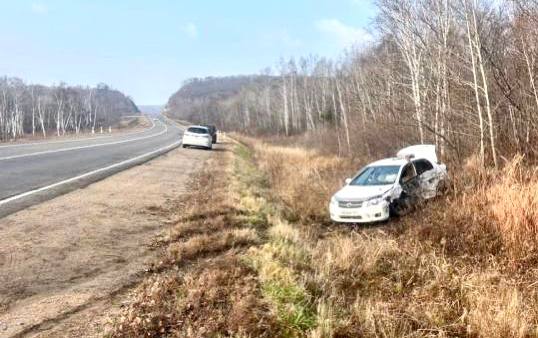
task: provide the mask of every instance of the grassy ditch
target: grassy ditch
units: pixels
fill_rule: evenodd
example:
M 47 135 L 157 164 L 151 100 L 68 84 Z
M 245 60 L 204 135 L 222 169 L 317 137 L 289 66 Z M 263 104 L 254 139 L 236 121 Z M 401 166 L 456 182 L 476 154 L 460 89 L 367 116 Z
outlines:
M 245 137 L 242 144 L 227 144 L 224 152 L 216 152 L 215 159 L 223 171 L 204 171 L 194 182 L 174 225 L 157 242 L 163 250 L 162 259 L 152 267 L 152 273 L 132 294 L 130 303 L 114 321 L 109 335 L 115 337 L 148 336 L 207 337 L 538 337 L 538 307 L 536 250 L 535 201 L 538 201 L 533 174 L 517 157 L 501 171 L 491 172 L 476 169 L 471 159 L 465 166 L 464 173 L 455 179 L 452 192 L 404 218 L 380 225 L 351 228 L 332 224 L 327 220 L 326 203 L 345 177 L 352 174 L 362 162 L 337 158 L 296 147 L 279 146 Z
M 299 325 L 289 325 L 295 335 L 317 337 L 435 337 L 529 337 L 538 336 L 538 299 L 536 291 L 537 270 L 536 203 L 536 175 L 517 156 L 500 171 L 481 171 L 469 160 L 454 181 L 453 192 L 427 204 L 424 209 L 387 224 L 359 227 L 353 230 L 346 226 L 331 225 L 327 218 L 326 210 L 329 197 L 341 184 L 341 180 L 354 172 L 361 161 L 352 161 L 319 154 L 314 151 L 290 146 L 278 146 L 254 139 L 242 138 L 253 151 L 257 165 L 267 177 L 272 194 L 283 205 L 284 211 L 270 219 L 267 244 L 249 250 L 255 258 L 255 267 L 264 282 L 285 285 L 290 280 L 300 292 L 301 297 L 278 297 L 267 291 L 262 294 L 282 309 L 281 299 L 298 299 L 297 313 L 306 313 L 297 317 L 306 319 Z
M 133 290 L 127 305 L 118 317 L 111 320 L 111 326 L 107 333 L 108 337 L 132 337 L 136 336 L 153 337 L 222 337 L 226 336 L 243 337 L 271 337 L 280 336 L 280 327 L 269 303 L 265 301 L 257 272 L 246 260 L 245 255 L 249 248 L 262 244 L 267 221 L 263 208 L 264 203 L 260 199 L 266 186 L 262 177 L 246 159 L 245 149 L 228 144 L 219 146 L 222 151 L 216 152 L 205 170 L 193 180 L 188 194 L 179 199 L 175 222 L 156 242 L 155 246 L 162 250 L 161 259 L 154 264 L 144 282 Z M 218 162 L 219 171 L 213 171 Z

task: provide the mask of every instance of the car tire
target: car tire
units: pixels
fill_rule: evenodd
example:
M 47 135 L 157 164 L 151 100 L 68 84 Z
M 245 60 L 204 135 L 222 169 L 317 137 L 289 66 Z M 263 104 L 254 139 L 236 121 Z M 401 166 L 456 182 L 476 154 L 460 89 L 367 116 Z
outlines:
M 187 148 L 187 145 L 183 144 L 182 146 L 183 148 Z
M 415 206 L 415 204 L 412 200 L 410 196 L 401 196 L 400 198 L 396 199 L 391 203 L 389 207 L 391 216 L 395 216 L 400 217 L 404 216 L 410 213 L 414 210 Z
M 439 195 L 443 195 L 449 192 L 450 186 L 449 181 L 448 183 L 446 179 L 444 179 L 440 181 L 437 187 L 436 195 L 439 196 Z

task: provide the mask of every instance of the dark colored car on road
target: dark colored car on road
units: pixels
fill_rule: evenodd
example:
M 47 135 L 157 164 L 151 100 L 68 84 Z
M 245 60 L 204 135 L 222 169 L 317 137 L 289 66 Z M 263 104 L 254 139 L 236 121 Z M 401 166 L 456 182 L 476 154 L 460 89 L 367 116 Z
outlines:
M 217 143 L 217 130 L 216 126 L 212 125 L 203 125 L 208 128 L 211 136 L 212 136 L 212 142 L 213 144 Z

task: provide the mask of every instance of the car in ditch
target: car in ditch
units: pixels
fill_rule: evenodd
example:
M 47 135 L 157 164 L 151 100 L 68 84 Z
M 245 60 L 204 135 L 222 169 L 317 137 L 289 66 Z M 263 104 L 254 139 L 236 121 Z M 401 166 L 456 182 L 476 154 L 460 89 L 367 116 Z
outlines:
M 433 198 L 444 191 L 447 186 L 448 175 L 446 166 L 438 161 L 435 145 L 415 145 L 403 149 L 398 152 L 396 157 L 379 160 L 364 167 L 353 177 L 346 179 L 345 186 L 332 196 L 329 207 L 331 221 L 345 223 L 366 223 L 382 221 L 389 219 L 391 215 L 403 216 L 414 208 L 419 202 Z
M 182 147 L 184 148 L 192 146 L 195 147 L 202 147 L 206 149 L 212 149 L 213 142 L 212 141 L 212 136 L 208 127 L 195 125 L 196 126 L 191 126 L 187 128 L 183 135 L 182 143 Z

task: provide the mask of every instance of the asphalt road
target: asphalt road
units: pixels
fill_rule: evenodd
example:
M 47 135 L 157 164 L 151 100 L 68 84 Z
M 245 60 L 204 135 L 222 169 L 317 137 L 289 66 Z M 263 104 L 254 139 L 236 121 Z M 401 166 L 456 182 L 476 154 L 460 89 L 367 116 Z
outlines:
M 182 134 L 182 130 L 177 126 L 163 119 L 153 121 L 153 126 L 143 131 L 116 135 L 99 135 L 85 139 L 45 142 L 11 145 L 0 145 L 0 218 L 14 212 L 72 190 L 80 188 L 115 173 L 146 161 L 179 146 Z

